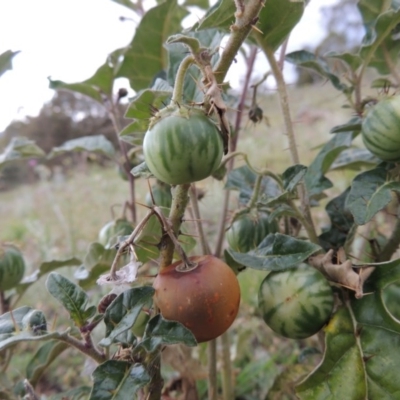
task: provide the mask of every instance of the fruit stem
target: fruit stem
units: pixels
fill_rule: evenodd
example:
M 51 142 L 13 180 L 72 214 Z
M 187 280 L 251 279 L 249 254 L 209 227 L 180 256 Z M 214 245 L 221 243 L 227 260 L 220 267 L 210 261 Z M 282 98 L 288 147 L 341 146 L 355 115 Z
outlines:
M 190 184 L 183 184 L 181 185 L 177 185 L 173 191 L 172 189 L 172 197 L 173 197 L 168 221 L 168 225 L 176 239 L 179 235 L 180 228 L 187 204 L 189 203 L 189 198 L 188 193 L 190 188 Z M 176 246 L 170 235 L 163 237 L 160 247 L 160 271 L 167 267 L 172 263 L 174 250 Z
M 176 77 L 175 82 L 174 88 L 170 104 L 172 106 L 179 105 L 183 103 L 183 92 L 185 76 L 188 69 L 195 61 L 193 55 L 189 55 L 184 58 L 179 66 Z
M 286 129 L 286 133 L 288 137 L 290 152 L 293 164 L 300 164 L 300 163 L 292 120 L 291 119 L 288 95 L 282 71 L 276 60 L 272 49 L 261 40 L 259 44 L 266 56 L 270 65 L 272 72 L 276 81 L 280 98 L 280 103 Z M 317 244 L 319 243 L 314 224 L 312 219 L 308 195 L 304 183 L 300 182 L 298 186 L 298 192 L 300 200 L 302 213 L 304 217 L 302 222 L 310 241 Z

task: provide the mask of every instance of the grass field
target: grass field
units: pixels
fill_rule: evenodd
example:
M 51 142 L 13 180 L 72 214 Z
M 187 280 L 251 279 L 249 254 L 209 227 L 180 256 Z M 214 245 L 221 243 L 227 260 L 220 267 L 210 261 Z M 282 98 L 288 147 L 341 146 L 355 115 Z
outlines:
M 128 184 L 118 176 L 114 167 L 104 168 L 91 166 L 82 170 L 76 170 L 57 180 L 43 180 L 31 185 L 20 186 L 5 192 L 0 192 L 0 241 L 15 242 L 22 250 L 26 259 L 29 273 L 45 261 L 64 259 L 74 256 L 82 259 L 90 243 L 96 240 L 102 226 L 120 213 L 128 194 Z M 282 370 L 282 366 L 298 355 L 305 342 L 298 347 L 274 336 L 256 315 L 258 285 L 266 273 L 247 271 L 240 275 L 243 299 L 240 314 L 232 330 L 232 345 L 233 357 L 236 362 L 238 386 L 243 391 L 249 386 L 247 394 L 254 391 L 254 396 L 245 399 L 255 399 L 271 385 L 274 377 Z M 308 165 L 320 147 L 329 137 L 329 131 L 332 126 L 346 122 L 351 116 L 348 110 L 342 109 L 343 99 L 326 84 L 303 89 L 289 88 L 301 163 Z M 245 120 L 237 150 L 249 153 L 251 162 L 257 167 L 266 167 L 277 173 L 281 173 L 292 164 L 276 96 L 267 96 L 260 104 L 269 120 L 270 126 L 263 124 L 255 125 Z M 210 236 L 215 232 L 223 196 L 223 183 L 209 179 L 197 184 L 207 192 L 201 202 L 201 210 L 207 231 Z M 45 292 L 43 278 L 21 299 L 20 305 L 27 304 L 48 307 L 55 304 Z M 82 358 L 73 357 L 68 361 L 70 379 L 65 378 L 58 383 L 62 387 L 74 384 L 78 378 L 73 366 L 82 362 Z M 344 173 L 334 173 L 331 177 L 340 189 L 344 188 L 351 178 Z M 143 202 L 148 189 L 147 181 L 142 180 L 137 182 L 138 202 Z M 315 211 L 316 222 L 320 223 L 328 220 L 322 207 Z M 230 211 L 237 209 L 237 201 L 234 194 L 231 198 Z M 25 359 L 22 355 L 14 369 L 22 368 Z M 255 346 L 259 352 L 251 360 L 246 353 L 252 354 Z M 138 206 L 139 213 L 144 216 L 145 208 Z M 67 275 L 72 277 L 72 270 L 64 269 Z M 279 355 L 272 357 L 276 350 L 280 351 Z M 269 379 L 264 377 L 268 371 Z M 236 165 L 242 165 L 239 159 Z M 63 323 L 67 321 L 66 314 Z

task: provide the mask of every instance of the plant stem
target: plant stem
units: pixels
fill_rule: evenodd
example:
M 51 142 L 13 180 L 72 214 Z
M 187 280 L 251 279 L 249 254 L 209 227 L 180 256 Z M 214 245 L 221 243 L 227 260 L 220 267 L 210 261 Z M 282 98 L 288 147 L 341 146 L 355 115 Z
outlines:
M 9 311 L 9 306 L 8 302 L 5 297 L 5 292 L 2 290 L 0 290 L 0 315 L 1 315 Z
M 126 173 L 128 178 L 130 193 L 130 200 L 128 204 L 131 214 L 131 219 L 134 224 L 136 224 L 136 218 L 135 191 L 135 178 L 130 172 L 128 166 L 130 165 L 130 161 L 126 147 L 125 143 L 120 139 L 119 134 L 121 131 L 121 126 L 119 122 L 119 114 L 118 109 L 114 101 L 111 97 L 109 100 L 111 105 L 109 112 L 109 116 L 112 122 L 117 139 L 119 144 L 120 150 L 124 158 L 125 162 L 121 167 Z
M 86 342 L 85 343 L 81 341 L 76 338 L 69 335 L 69 331 L 65 331 L 67 332 L 61 333 L 54 338 L 61 341 L 62 341 L 74 347 L 80 351 L 84 354 L 92 358 L 99 364 L 103 363 L 106 359 L 105 360 L 105 355 L 98 350 L 93 346 L 88 346 Z
M 190 188 L 190 184 L 185 184 L 181 185 L 177 185 L 173 193 L 173 198 L 170 212 L 168 220 L 172 230 L 176 237 L 178 237 L 180 228 L 187 204 L 189 203 L 189 198 L 188 193 Z M 165 236 L 162 241 L 161 245 L 160 254 L 160 270 L 167 267 L 172 263 L 175 247 L 173 242 L 169 236 Z
M 262 41 L 260 44 L 267 58 L 276 81 L 280 98 L 281 109 L 283 114 L 286 131 L 288 138 L 290 152 L 293 164 L 300 164 L 295 135 L 291 118 L 289 104 L 288 95 L 285 84 L 283 74 L 275 58 L 273 50 Z M 298 186 L 298 190 L 301 206 L 301 210 L 304 215 L 304 220 L 307 222 L 303 225 L 307 232 L 309 240 L 317 244 L 319 243 L 318 238 L 312 218 L 311 214 L 309 201 L 307 192 L 303 182 L 300 182 Z
M 236 0 L 236 6 L 237 10 L 235 14 L 236 19 L 234 24 L 230 27 L 231 34 L 218 62 L 214 70 L 215 75 L 218 83 L 222 83 L 225 78 L 226 74 L 235 58 L 237 53 L 245 40 L 251 31 L 254 24 L 263 6 L 263 2 L 259 0 L 250 0 L 245 4 L 238 0 Z
M 193 183 L 191 186 L 190 194 L 191 202 L 192 207 L 197 231 L 199 237 L 202 250 L 203 254 L 210 254 L 210 248 L 207 241 L 203 228 L 201 221 L 200 209 L 199 208 L 197 193 L 195 184 Z
M 151 381 L 149 385 L 149 391 L 146 400 L 159 400 L 161 397 L 161 393 L 163 385 L 163 380 L 161 374 L 161 358 L 160 353 L 151 363 L 149 370 L 151 377 Z
M 208 342 L 207 352 L 208 360 L 208 400 L 217 400 L 217 390 L 218 386 L 217 379 L 217 350 L 216 352 L 217 343 L 216 339 L 215 339 Z
M 229 157 L 227 168 L 228 173 L 233 169 L 234 163 L 234 158 L 238 139 L 242 120 L 243 112 L 245 105 L 246 95 L 248 90 L 257 52 L 257 48 L 253 48 L 247 61 L 247 70 L 243 88 L 238 107 L 235 121 L 234 132 L 234 138 L 230 142 L 230 152 L 227 157 Z M 221 254 L 225 236 L 225 232 L 230 196 L 230 190 L 225 190 L 223 202 L 223 206 L 217 234 L 217 242 L 214 254 L 215 256 L 220 257 Z M 247 161 L 247 155 L 243 153 L 237 153 L 243 155 Z
M 230 400 L 234 398 L 234 387 L 232 377 L 232 369 L 230 353 L 230 343 L 229 336 L 226 331 L 221 337 L 222 347 L 222 376 L 223 398 L 225 400 Z
M 176 77 L 175 82 L 173 93 L 170 104 L 173 105 L 180 104 L 182 103 L 183 95 L 184 81 L 186 73 L 188 69 L 194 62 L 194 57 L 191 55 L 189 55 L 184 58 L 179 66 Z

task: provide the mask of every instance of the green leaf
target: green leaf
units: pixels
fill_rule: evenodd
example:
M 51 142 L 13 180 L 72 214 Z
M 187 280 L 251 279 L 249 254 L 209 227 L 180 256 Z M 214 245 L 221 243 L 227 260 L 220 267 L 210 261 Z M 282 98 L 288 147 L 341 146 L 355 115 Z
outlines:
M 342 134 L 336 135 L 327 143 L 323 147 L 310 165 L 304 179 L 307 190 L 310 197 L 318 195 L 326 189 L 330 188 L 333 184 L 323 175 L 328 171 L 332 164 L 341 152 L 350 146 L 353 138 L 352 132 L 343 132 Z
M 142 163 L 133 168 L 130 172 L 133 176 L 137 177 L 141 177 L 146 179 L 151 177 L 153 176 L 146 163 L 144 162 L 142 162 Z
M 96 135 L 92 136 L 86 136 L 75 139 L 70 140 L 65 142 L 59 147 L 55 147 L 51 152 L 48 157 L 51 158 L 70 151 L 77 152 L 85 151 L 104 155 L 110 158 L 114 158 L 115 154 L 115 150 L 113 144 L 103 135 Z
M 400 366 L 400 352 L 398 344 L 400 337 L 400 324 L 398 320 L 394 319 L 388 311 L 383 300 L 383 290 L 387 285 L 400 279 L 400 260 L 395 260 L 389 264 L 376 268 L 364 287 L 367 294 L 362 299 L 349 301 L 348 307 L 341 307 L 331 320 L 325 330 L 325 339 L 326 343 L 323 361 L 308 378 L 297 387 L 297 392 L 300 399 L 322 400 L 327 398 L 352 400 L 365 399 L 395 399 L 400 391 L 400 383 L 397 377 L 397 372 Z
M 330 133 L 354 132 L 360 132 L 361 130 L 362 118 L 358 116 L 351 118 L 347 123 L 333 127 L 330 131 Z
M 330 201 L 326 206 L 326 211 L 330 218 L 331 224 L 330 228 L 324 231 L 319 237 L 321 246 L 327 251 L 333 248 L 337 250 L 345 244 L 349 233 L 353 226 L 354 220 L 352 215 L 346 207 L 346 202 L 350 191 L 350 187 L 341 194 Z
M 192 347 L 198 345 L 191 331 L 180 323 L 175 321 L 170 321 L 163 319 L 161 315 L 159 314 L 148 321 L 142 342 L 138 346 L 145 349 L 149 353 L 153 353 L 163 345 L 169 345 L 181 343 L 187 346 Z
M 296 187 L 301 180 L 302 180 L 305 175 L 307 171 L 307 167 L 306 167 L 302 165 L 294 165 L 290 167 L 289 167 L 282 175 L 283 186 L 285 190 L 289 192 L 293 192 Z
M 393 35 L 393 31 L 400 22 L 400 9 L 396 10 L 390 10 L 379 15 L 368 33 L 364 39 L 362 47 L 360 51 L 360 55 L 363 59 L 366 65 L 376 68 L 380 74 L 390 74 L 391 70 L 390 65 L 396 65 L 397 60 L 400 49 L 400 41 Z
M 34 388 L 38 382 L 45 371 L 59 355 L 69 347 L 68 343 L 52 340 L 44 344 L 38 349 L 34 355 L 29 361 L 26 368 L 26 377 Z
M 63 267 L 72 266 L 76 266 L 81 264 L 80 260 L 74 257 L 69 259 L 63 260 L 55 260 L 43 262 L 38 269 L 34 271 L 31 275 L 24 277 L 21 283 L 16 286 L 17 293 L 21 296 L 29 287 L 43 276 L 48 273 L 55 270 Z
M 203 89 L 201 81 L 202 77 L 200 69 L 196 66 L 192 64 L 189 68 L 185 76 L 183 92 L 184 96 L 184 100 L 186 103 L 195 102 L 202 102 L 204 95 L 202 89 Z M 182 61 L 187 55 L 187 48 L 181 44 L 177 43 L 167 45 L 169 59 L 168 65 L 167 76 L 168 82 L 172 85 L 174 85 L 175 80 L 178 69 Z M 218 48 L 224 36 L 224 33 L 215 29 L 208 29 L 203 31 L 187 33 L 187 35 L 200 42 L 201 46 L 210 49 L 211 51 Z M 217 51 L 211 59 L 211 65 L 214 66 L 219 58 L 219 54 Z
M 138 390 L 146 385 L 150 382 L 150 377 L 143 365 L 138 363 L 132 365 L 131 363 L 123 361 L 109 360 L 97 367 L 93 373 L 94 384 L 91 392 L 89 400 L 117 400 L 132 399 L 136 398 Z
M 260 244 L 256 249 L 246 253 L 239 253 L 232 250 L 228 249 L 229 254 L 236 262 L 249 268 L 268 271 L 280 271 L 288 269 L 299 264 L 315 253 L 321 250 L 321 247 L 313 243 L 278 233 L 273 234 L 269 234 Z
M 147 88 L 151 83 L 156 75 L 162 71 L 167 69 L 167 53 L 163 46 L 169 36 L 181 30 L 181 20 L 187 15 L 187 11 L 183 7 L 179 6 L 176 0 L 166 0 L 166 1 L 149 10 L 143 17 L 136 31 L 135 35 L 126 52 L 118 72 L 118 76 L 128 78 L 132 88 L 136 91 Z
M 116 249 L 113 248 L 107 249 L 101 244 L 93 241 L 90 245 L 87 253 L 84 258 L 83 264 L 89 271 L 99 265 L 106 266 L 110 268 L 116 254 Z
M 225 185 L 225 189 L 235 190 L 239 190 L 239 200 L 241 204 L 245 204 L 248 202 L 252 195 L 257 176 L 247 165 L 232 170 L 228 175 L 227 180 Z M 278 184 L 270 177 L 263 177 L 262 180 L 260 192 L 260 201 L 264 202 L 281 194 Z
M 378 78 L 374 80 L 373 80 L 371 84 L 371 88 L 385 89 L 392 88 L 396 88 L 397 86 L 397 84 L 393 81 L 387 78 Z
M 12 70 L 12 60 L 16 55 L 20 53 L 20 51 L 12 52 L 14 51 L 8 50 L 0 54 L 0 77 L 8 70 Z
M 111 0 L 114 2 L 124 6 L 133 11 L 137 11 L 137 3 L 134 3 L 130 0 Z
M 49 87 L 56 90 L 63 89 L 82 94 L 94 100 L 103 105 L 106 99 L 111 97 L 112 93 L 115 75 L 115 69 L 108 60 L 103 65 L 98 68 L 94 75 L 85 81 L 74 83 L 67 83 L 62 81 L 49 79 Z
M 107 309 L 105 313 L 104 320 L 106 327 L 106 336 L 100 343 L 101 346 L 107 347 L 116 341 L 118 341 L 118 336 L 131 329 L 137 318 L 140 312 L 144 306 L 150 306 L 154 292 L 152 287 L 143 286 L 143 287 L 130 289 L 120 294 L 111 304 Z
M 229 0 L 218 0 L 206 13 L 202 19 L 192 27 L 192 30 L 201 30 L 214 28 L 223 29 L 228 32 L 230 26 L 235 22 L 234 14 L 236 10 L 235 3 Z
M 60 302 L 69 313 L 71 318 L 79 328 L 85 325 L 87 321 L 87 310 L 88 296 L 82 289 L 68 279 L 57 273 L 51 271 L 46 281 L 46 287 L 50 294 Z
M 0 352 L 20 342 L 29 341 L 34 341 L 50 339 L 60 334 L 56 333 L 47 333 L 46 320 L 44 314 L 40 311 L 27 306 L 23 306 L 12 311 L 0 315 Z
M 310 69 L 318 73 L 324 77 L 330 80 L 332 84 L 336 89 L 346 93 L 350 91 L 349 87 L 343 83 L 337 75 L 333 73 L 326 61 L 320 57 L 315 56 L 314 54 L 305 50 L 301 50 L 290 53 L 286 55 L 285 60 L 297 66 L 298 66 Z
M 365 168 L 369 168 L 376 165 L 382 162 L 366 149 L 361 149 L 352 147 L 343 151 L 336 159 L 331 166 L 330 170 L 359 170 Z
M 132 100 L 125 114 L 125 117 L 135 119 L 146 120 L 146 129 L 147 131 L 148 121 L 154 114 L 154 109 L 159 109 L 163 108 L 165 103 L 171 97 L 172 93 L 172 87 L 166 84 L 165 90 L 145 89 L 140 91 Z M 158 77 L 157 80 L 161 80 Z
M 387 171 L 383 168 L 378 168 L 364 172 L 355 177 L 352 183 L 351 190 L 347 200 L 346 205 L 353 215 L 357 225 L 363 225 L 369 221 L 381 210 L 388 205 L 392 198 L 392 191 L 399 193 L 400 191 L 400 182 L 386 182 L 387 176 Z
M 339 59 L 346 63 L 349 68 L 353 71 L 355 72 L 360 66 L 362 64 L 362 60 L 359 55 L 351 53 L 344 53 L 340 54 L 332 52 L 326 55 L 326 57 L 331 58 Z
M 266 46 L 275 51 L 283 42 L 302 17 L 305 5 L 303 1 L 281 0 L 267 0 L 259 15 L 259 19 L 257 23 L 257 27 L 262 33 L 255 31 L 253 33 L 261 47 Z
M 12 138 L 10 142 L 3 152 L 0 155 L 0 168 L 9 162 L 27 159 L 36 158 L 41 158 L 45 156 L 44 151 L 36 145 L 34 141 L 28 139 L 23 137 L 16 137 Z

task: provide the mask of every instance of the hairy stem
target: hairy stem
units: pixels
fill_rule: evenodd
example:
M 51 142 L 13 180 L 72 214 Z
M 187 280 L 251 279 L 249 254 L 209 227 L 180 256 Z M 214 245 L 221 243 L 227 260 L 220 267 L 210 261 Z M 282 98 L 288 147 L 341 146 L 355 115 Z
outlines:
M 171 100 L 171 105 L 180 104 L 182 103 L 183 95 L 184 81 L 186 73 L 188 69 L 195 61 L 193 55 L 187 55 L 182 61 L 177 72 L 173 93 Z
M 232 371 L 230 351 L 230 343 L 229 336 L 226 331 L 221 337 L 222 347 L 222 376 L 223 398 L 225 400 L 230 400 L 234 398 L 234 389 L 232 377 Z
M 99 364 L 103 363 L 106 359 L 104 354 L 99 351 L 98 349 L 93 346 L 88 345 L 86 342 L 83 342 L 74 337 L 70 336 L 68 331 L 63 333 L 58 336 L 54 338 L 61 341 L 66 343 L 75 348 L 84 354 L 90 357 L 94 360 Z
M 218 83 L 222 83 L 231 65 L 235 58 L 238 51 L 249 34 L 263 6 L 263 2 L 259 0 L 250 0 L 245 4 L 238 1 L 236 3 L 237 10 L 235 14 L 236 19 L 234 24 L 230 27 L 231 33 L 229 39 L 214 70 L 215 75 Z
M 173 193 L 173 198 L 170 212 L 168 220 L 172 230 L 176 237 L 178 237 L 180 228 L 187 204 L 189 203 L 189 198 L 188 193 L 190 188 L 190 184 L 185 184 L 181 185 L 177 185 Z M 160 270 L 167 267 L 172 263 L 175 246 L 172 240 L 169 236 L 165 236 L 161 242 L 160 255 Z
M 288 95 L 285 84 L 283 74 L 275 58 L 273 50 L 262 42 L 262 48 L 267 58 L 276 81 L 280 98 L 281 109 L 283 114 L 286 131 L 288 138 L 290 152 L 293 164 L 300 164 L 300 163 L 292 120 L 291 119 Z M 300 182 L 298 186 L 298 190 L 301 206 L 301 210 L 304 215 L 304 222 L 305 220 L 304 228 L 306 229 L 309 239 L 313 242 L 317 244 L 319 243 L 315 228 L 311 214 L 309 201 L 307 192 L 303 182 Z
M 208 361 L 208 400 L 217 400 L 217 390 L 218 386 L 217 377 L 217 362 L 216 339 L 209 341 L 207 349 Z

